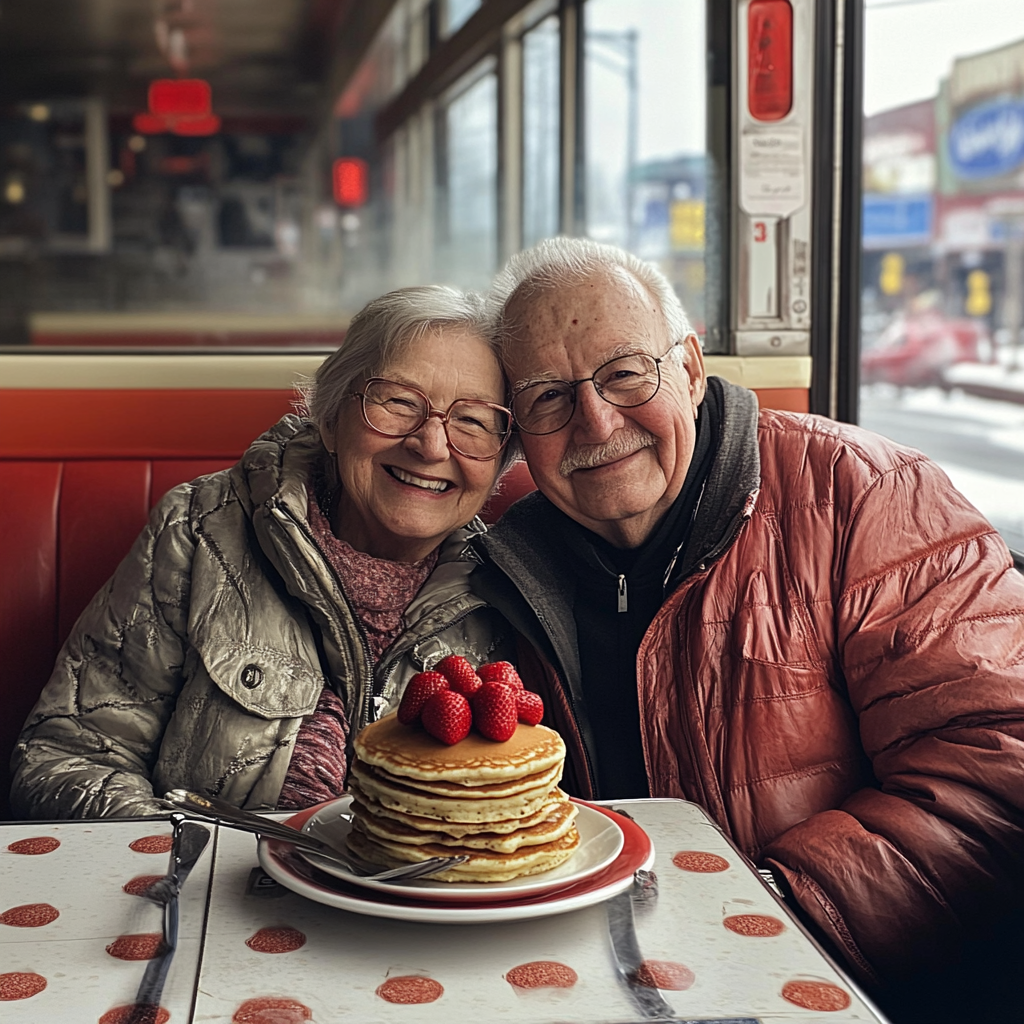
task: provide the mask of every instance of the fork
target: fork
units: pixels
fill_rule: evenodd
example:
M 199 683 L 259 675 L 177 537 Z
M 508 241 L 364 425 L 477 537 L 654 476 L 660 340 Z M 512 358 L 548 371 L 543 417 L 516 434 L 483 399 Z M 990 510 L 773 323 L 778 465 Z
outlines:
M 351 874 L 367 880 L 382 881 L 401 881 L 428 877 L 466 862 L 469 856 L 434 857 L 382 871 L 368 869 L 331 845 L 291 826 L 262 817 L 218 799 L 179 789 L 166 792 L 164 799 L 170 804 L 230 827 L 253 833 L 264 838 L 282 841 L 307 850 L 342 867 Z

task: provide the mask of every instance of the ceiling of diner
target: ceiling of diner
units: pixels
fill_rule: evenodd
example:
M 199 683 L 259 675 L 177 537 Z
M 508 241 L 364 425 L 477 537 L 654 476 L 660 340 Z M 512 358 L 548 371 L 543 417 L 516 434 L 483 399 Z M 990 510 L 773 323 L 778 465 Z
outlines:
M 115 114 L 145 109 L 148 82 L 159 77 L 203 77 L 211 83 L 215 111 L 222 116 L 285 115 L 309 116 L 348 76 L 394 2 L 359 0 L 0 0 L 0 106 L 101 95 Z

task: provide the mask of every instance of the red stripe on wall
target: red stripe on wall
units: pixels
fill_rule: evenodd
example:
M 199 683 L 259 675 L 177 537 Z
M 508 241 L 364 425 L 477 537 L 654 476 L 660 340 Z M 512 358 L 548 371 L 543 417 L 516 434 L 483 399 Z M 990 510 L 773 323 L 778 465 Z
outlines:
M 231 460 L 238 457 L 253 440 L 286 413 L 293 411 L 294 393 L 281 389 L 250 390 L 158 389 L 0 389 L 0 458 L 203 458 Z M 798 412 L 808 412 L 808 391 L 803 388 L 756 389 L 761 407 Z
M 756 395 L 761 408 L 802 413 L 809 413 L 809 391 L 804 388 L 771 388 L 767 389 L 754 389 Z
M 0 457 L 11 458 L 237 458 L 253 440 L 293 408 L 294 394 L 289 390 L 113 389 L 14 389 L 0 391 Z

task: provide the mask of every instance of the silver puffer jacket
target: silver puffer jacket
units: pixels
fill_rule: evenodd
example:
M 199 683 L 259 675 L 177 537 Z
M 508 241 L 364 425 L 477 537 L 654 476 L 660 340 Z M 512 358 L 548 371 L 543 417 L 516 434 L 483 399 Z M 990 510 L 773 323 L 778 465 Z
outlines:
M 372 672 L 365 638 L 336 575 L 315 545 L 306 521 L 308 481 L 326 455 L 315 427 L 295 416 L 287 416 L 253 444 L 235 467 L 176 487 L 162 499 L 126 559 L 81 616 L 60 653 L 55 670 L 27 722 L 13 756 L 12 804 L 17 816 L 55 818 L 153 814 L 166 809 L 157 797 L 177 786 L 217 796 L 250 810 L 276 807 L 302 718 L 312 713 L 327 681 L 341 694 L 354 731 L 397 702 L 410 676 L 450 653 L 462 653 L 474 663 L 508 657 L 505 621 L 469 592 L 468 575 L 475 564 L 467 550 L 468 540 L 485 529 L 479 519 L 452 534 L 442 545 L 438 565 L 405 613 L 405 629 Z

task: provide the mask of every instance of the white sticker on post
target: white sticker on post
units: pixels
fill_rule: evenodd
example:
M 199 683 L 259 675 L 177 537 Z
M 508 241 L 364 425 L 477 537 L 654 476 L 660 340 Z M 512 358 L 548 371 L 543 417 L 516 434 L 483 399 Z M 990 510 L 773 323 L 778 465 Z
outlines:
M 778 288 L 778 217 L 761 217 L 750 221 L 749 257 L 747 281 L 748 285 L 747 316 L 751 318 L 775 318 L 779 317 Z
M 740 206 L 747 214 L 787 217 L 802 207 L 806 201 L 806 170 L 804 160 L 803 129 L 797 125 L 770 129 L 745 129 L 741 136 L 740 167 Z

